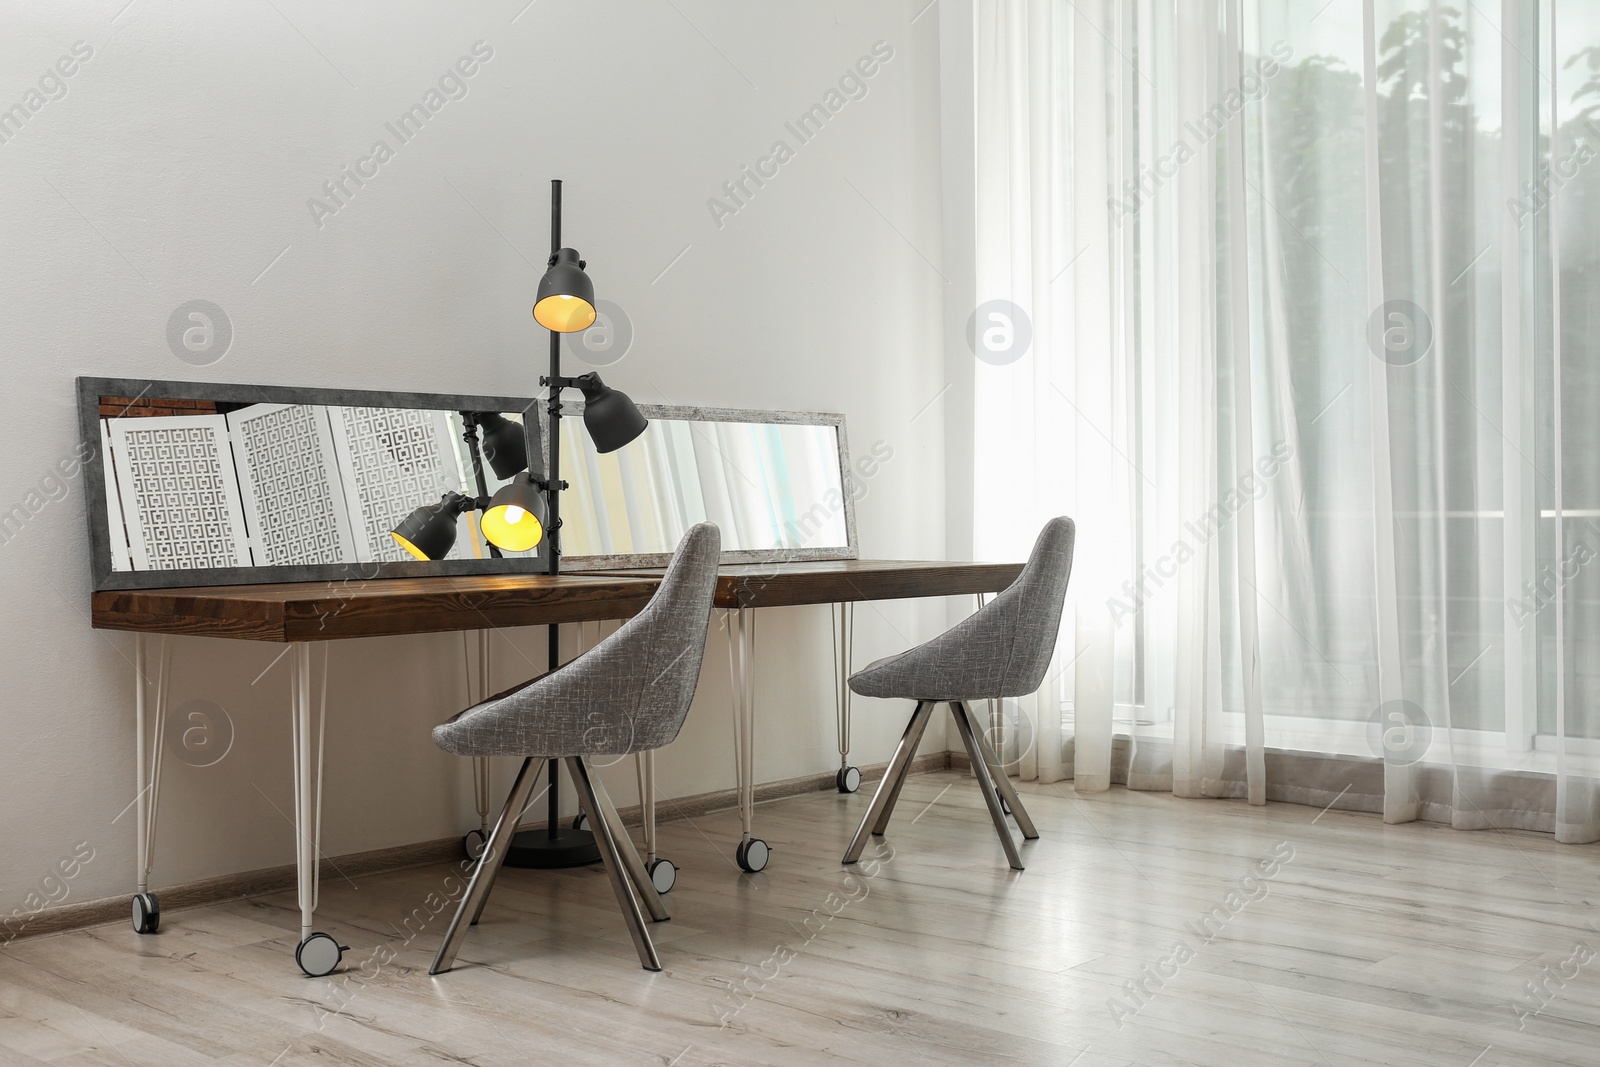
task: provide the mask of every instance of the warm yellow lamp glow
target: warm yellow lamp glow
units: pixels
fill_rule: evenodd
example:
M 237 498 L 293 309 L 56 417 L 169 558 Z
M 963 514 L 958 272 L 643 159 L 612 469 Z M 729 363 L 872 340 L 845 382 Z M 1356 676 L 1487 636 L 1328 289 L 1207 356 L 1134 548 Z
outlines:
M 543 524 L 538 517 L 528 510 L 515 504 L 505 504 L 491 507 L 482 514 L 481 529 L 486 539 L 492 544 L 506 551 L 526 551 L 534 548 L 542 541 L 544 530 Z
M 406 551 L 418 560 L 427 561 L 429 557 L 409 541 L 398 533 L 391 531 L 391 535 L 396 542 Z
M 539 324 L 549 330 L 560 333 L 580 332 L 590 327 L 596 321 L 597 313 L 592 304 L 578 296 L 555 294 L 539 300 L 533 310 L 533 315 Z

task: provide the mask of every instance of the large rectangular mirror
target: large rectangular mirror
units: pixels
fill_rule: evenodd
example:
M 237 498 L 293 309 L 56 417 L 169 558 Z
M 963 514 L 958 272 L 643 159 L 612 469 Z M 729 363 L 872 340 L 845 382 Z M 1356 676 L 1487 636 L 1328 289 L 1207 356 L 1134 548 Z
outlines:
M 563 406 L 560 474 L 572 487 L 562 495 L 563 570 L 585 570 L 663 565 L 690 524 L 710 520 L 721 528 L 725 562 L 793 561 L 856 558 L 855 497 L 843 416 L 836 414 L 639 405 L 650 422 L 643 436 L 614 453 L 598 454 L 583 428 L 580 405 Z M 548 437 L 547 420 L 541 419 L 543 434 Z
M 479 497 L 478 469 L 487 495 L 504 483 L 494 466 L 543 469 L 541 455 L 522 427 L 534 401 L 522 398 L 310 389 L 86 378 L 78 380 L 81 433 L 95 451 L 86 465 L 96 589 L 402 576 L 543 571 L 542 549 L 515 553 L 489 547 L 471 510 L 455 520 L 455 540 L 437 560 L 418 560 L 390 533 L 418 507 L 437 504 L 447 492 Z

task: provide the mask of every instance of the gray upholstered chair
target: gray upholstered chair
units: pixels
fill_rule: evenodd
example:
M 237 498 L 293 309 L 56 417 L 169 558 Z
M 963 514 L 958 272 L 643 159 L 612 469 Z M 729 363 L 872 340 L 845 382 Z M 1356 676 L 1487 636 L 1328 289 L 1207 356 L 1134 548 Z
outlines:
M 899 655 L 875 661 L 848 679 L 851 691 L 864 696 L 915 700 L 916 708 L 872 802 L 842 861 L 847 864 L 857 862 L 870 834 L 883 835 L 935 705 L 947 702 L 1012 869 L 1024 869 L 1001 805 L 1002 797 L 1027 840 L 1039 837 L 984 732 L 976 726 L 965 702 L 1028 695 L 1039 688 L 1053 653 L 1073 556 L 1075 529 L 1072 519 L 1060 516 L 1046 523 L 1020 576 L 986 606 L 938 638 Z
M 659 748 L 676 739 L 698 685 L 720 555 L 720 532 L 714 524 L 704 523 L 692 527 L 681 541 L 655 595 L 643 611 L 585 654 L 527 683 L 466 710 L 433 730 L 434 741 L 445 750 L 461 756 L 523 756 L 524 762 L 429 973 L 449 971 L 468 927 L 465 918 L 477 923 L 544 760 L 561 758 L 566 762 L 614 893 L 624 914 L 643 968 L 654 971 L 662 969 L 639 908 L 641 899 L 655 921 L 668 919 L 666 909 L 601 783 L 591 776 L 586 757 L 617 756 Z

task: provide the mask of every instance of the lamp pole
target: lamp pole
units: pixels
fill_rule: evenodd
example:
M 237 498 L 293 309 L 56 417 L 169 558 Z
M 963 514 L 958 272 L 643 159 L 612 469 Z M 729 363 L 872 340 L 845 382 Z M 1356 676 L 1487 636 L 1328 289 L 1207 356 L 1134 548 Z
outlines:
M 550 433 L 549 462 L 547 473 L 548 539 L 548 574 L 560 574 L 560 491 L 563 486 L 559 479 L 560 465 L 561 369 L 560 364 L 561 335 L 551 329 L 549 340 L 549 386 L 548 409 Z M 556 178 L 552 183 L 551 231 L 551 257 L 552 263 L 561 246 L 562 197 L 562 181 Z M 557 627 L 551 625 L 550 631 L 552 669 L 556 660 Z M 557 761 L 551 761 L 553 773 Z
M 545 869 L 586 865 L 599 862 L 599 850 L 590 831 L 561 827 L 559 809 L 559 761 L 551 758 L 548 762 L 547 829 L 543 834 L 531 831 L 516 834 L 504 862 L 508 867 Z M 547 574 L 560 574 L 560 491 L 567 486 L 560 478 L 561 369 L 560 364 L 561 334 L 551 329 L 549 345 L 549 394 L 547 405 L 549 432 L 549 455 L 546 473 L 547 517 L 545 536 L 547 547 Z M 561 246 L 562 182 L 552 179 L 551 222 L 551 266 Z M 549 624 L 548 629 L 548 666 L 552 671 L 560 664 L 559 625 Z

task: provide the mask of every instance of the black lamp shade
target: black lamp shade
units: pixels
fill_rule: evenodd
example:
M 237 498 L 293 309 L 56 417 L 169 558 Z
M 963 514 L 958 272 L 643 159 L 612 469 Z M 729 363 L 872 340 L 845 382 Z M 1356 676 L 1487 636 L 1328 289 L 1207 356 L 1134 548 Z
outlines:
M 422 506 L 415 510 L 392 531 L 391 535 L 402 548 L 419 560 L 441 560 L 451 551 L 457 536 L 457 520 L 467 502 L 464 497 L 452 492 L 444 495 L 438 504 Z
M 553 256 L 554 261 L 539 283 L 533 314 L 539 325 L 558 333 L 579 332 L 591 326 L 596 319 L 595 301 L 593 284 L 583 269 L 583 264 L 574 248 L 562 248 Z
M 639 437 L 647 427 L 648 421 L 626 394 L 604 385 L 598 375 L 592 372 L 578 378 L 577 382 L 586 400 L 583 415 L 586 428 L 599 453 L 616 451 Z
M 483 453 L 497 478 L 504 480 L 526 469 L 528 465 L 526 436 L 523 425 L 507 419 L 498 413 L 487 412 L 476 415 L 483 432 Z
M 480 520 L 480 527 L 486 539 L 498 548 L 508 551 L 526 551 L 535 547 L 542 541 L 547 520 L 547 509 L 544 494 L 530 479 L 521 478 L 501 487 L 491 499 Z

